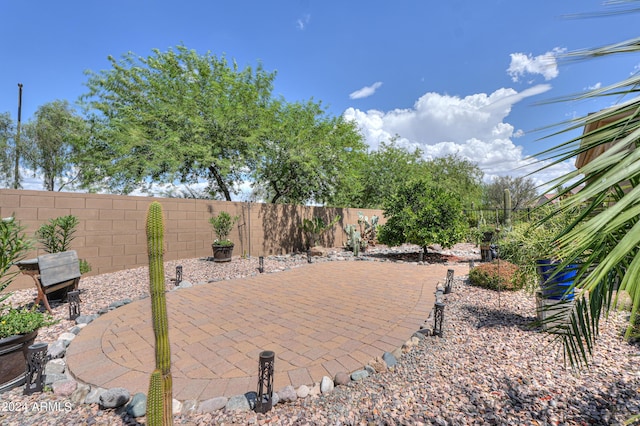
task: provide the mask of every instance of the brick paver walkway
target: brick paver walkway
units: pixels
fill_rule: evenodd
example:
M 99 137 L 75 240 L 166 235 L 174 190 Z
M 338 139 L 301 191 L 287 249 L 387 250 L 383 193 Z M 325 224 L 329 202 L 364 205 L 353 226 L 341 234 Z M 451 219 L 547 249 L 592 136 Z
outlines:
M 422 266 L 407 264 L 350 261 L 319 263 L 282 272 L 202 285 L 167 293 L 170 333 L 174 398 L 181 400 L 203 400 L 218 396 L 231 396 L 257 390 L 258 356 L 263 349 L 275 351 L 274 389 L 278 390 L 287 385 L 310 385 L 326 375 L 332 377 L 339 371 L 350 372 L 361 368 L 373 358 L 401 346 L 428 317 L 434 303 L 434 293 L 438 282 L 444 282 L 447 269 L 454 269 L 456 276 L 469 273 L 467 264 Z M 82 382 L 105 388 L 123 387 L 134 393 L 147 392 L 149 376 L 155 365 L 150 300 L 144 298 L 103 315 L 83 329 L 68 349 L 66 358 L 69 371 Z

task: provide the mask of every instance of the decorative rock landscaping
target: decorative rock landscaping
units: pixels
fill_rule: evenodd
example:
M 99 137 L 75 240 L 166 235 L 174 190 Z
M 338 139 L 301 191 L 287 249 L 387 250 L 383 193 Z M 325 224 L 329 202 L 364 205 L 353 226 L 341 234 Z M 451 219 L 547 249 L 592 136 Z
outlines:
M 384 353 L 358 371 L 337 373 L 333 379 L 326 376 L 318 383 L 280 389 L 273 395 L 274 409 L 265 415 L 250 411 L 255 404 L 255 393 L 197 401 L 174 401 L 175 423 L 204 424 L 234 423 L 239 424 L 483 424 L 619 424 L 639 409 L 640 370 L 637 349 L 621 342 L 616 333 L 623 319 L 615 315 L 603 330 L 603 337 L 597 350 L 592 369 L 579 378 L 566 371 L 544 341 L 546 336 L 527 327 L 533 306 L 532 299 L 521 293 L 501 294 L 468 286 L 462 277 L 457 277 L 452 295 L 447 296 L 446 336 L 442 338 L 430 337 L 431 318 L 396 351 Z M 23 402 L 25 407 L 42 397 L 48 397 L 61 402 L 59 412 L 0 412 L 2 425 L 57 424 L 138 424 L 136 418 L 144 415 L 146 396 L 142 394 L 130 395 L 126 389 L 92 389 L 67 377 L 64 367 L 64 350 L 84 325 L 98 316 L 86 315 L 77 319 L 78 326 L 64 319 L 59 327 L 46 331 L 38 338 L 49 342 L 50 360 L 46 368 L 48 382 L 54 392 L 26 397 L 17 389 L 3 394 L 3 398 Z M 268 273 L 306 264 L 306 254 L 265 258 L 265 268 Z M 83 310 L 107 312 L 131 301 L 134 295 L 109 301 L 106 296 L 117 297 L 117 293 L 103 294 L 102 306 L 98 308 L 90 297 L 83 298 Z M 224 271 L 234 278 L 242 276 L 240 265 L 249 266 L 248 275 L 257 273 L 252 263 L 244 260 L 228 264 Z M 336 251 L 321 261 L 354 260 L 348 253 Z M 182 281 L 179 289 L 203 282 L 190 278 L 190 282 Z M 370 255 L 361 259 L 381 261 Z M 136 297 L 145 297 L 144 287 Z M 86 279 L 99 281 L 100 277 L 91 277 Z

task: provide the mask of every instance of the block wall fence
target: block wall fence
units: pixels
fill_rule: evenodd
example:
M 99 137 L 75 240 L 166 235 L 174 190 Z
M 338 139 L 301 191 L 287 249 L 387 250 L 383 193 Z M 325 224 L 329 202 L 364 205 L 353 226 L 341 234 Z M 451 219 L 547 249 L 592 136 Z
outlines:
M 35 238 L 35 232 L 41 224 L 59 216 L 76 215 L 80 221 L 71 248 L 77 251 L 79 257 L 88 261 L 92 268 L 91 275 L 148 265 L 145 226 L 147 208 L 152 201 L 158 201 L 162 205 L 165 219 L 165 260 L 207 257 L 212 255 L 211 243 L 215 237 L 208 219 L 222 210 L 240 217 L 229 238 L 235 243 L 233 257 L 245 255 L 252 257 L 291 253 L 304 249 L 304 236 L 299 226 L 304 218 L 319 216 L 327 221 L 339 214 L 341 219 L 335 227 L 324 235 L 324 246 L 331 247 L 343 246 L 347 238 L 342 226 L 357 223 L 358 211 L 368 216 L 377 215 L 384 221 L 381 210 L 303 206 L 206 200 L 41 191 L 0 189 L 0 217 L 16 216 L 28 236 Z M 44 253 L 37 242 L 28 257 L 35 257 Z

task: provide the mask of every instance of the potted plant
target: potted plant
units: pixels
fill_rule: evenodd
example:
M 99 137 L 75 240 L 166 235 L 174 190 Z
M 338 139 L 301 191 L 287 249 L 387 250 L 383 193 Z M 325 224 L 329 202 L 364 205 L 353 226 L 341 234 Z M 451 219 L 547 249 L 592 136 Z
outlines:
M 56 322 L 48 315 L 43 314 L 34 309 L 20 308 L 13 307 L 8 304 L 0 304 L 0 392 L 10 389 L 23 383 L 25 377 L 27 348 L 35 341 L 39 327 L 51 325 Z M 24 228 L 17 224 L 14 217 L 10 217 L 0 220 L 0 291 L 4 290 L 13 280 L 18 272 L 10 270 L 15 263 L 23 258 L 32 246 L 31 241 L 25 238 L 23 231 Z M 6 294 L 0 297 L 0 302 L 6 301 L 11 294 Z
M 210 218 L 209 221 L 213 228 L 216 238 L 212 245 L 214 262 L 228 262 L 231 260 L 234 244 L 228 238 L 233 226 L 237 221 L 239 217 L 235 216 L 232 217 L 229 213 L 222 211 L 216 216 Z

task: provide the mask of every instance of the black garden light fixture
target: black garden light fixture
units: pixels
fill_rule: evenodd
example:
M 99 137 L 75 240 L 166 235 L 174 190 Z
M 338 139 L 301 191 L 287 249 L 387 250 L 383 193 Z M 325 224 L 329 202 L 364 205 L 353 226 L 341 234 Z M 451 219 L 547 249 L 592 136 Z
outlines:
M 271 410 L 273 403 L 273 393 L 274 367 L 275 353 L 272 351 L 262 351 L 259 355 L 259 371 L 257 397 L 255 411 L 259 413 L 265 413 Z
M 260 273 L 263 273 L 264 271 L 264 256 L 259 256 L 259 265 L 258 269 Z
M 433 335 L 441 337 L 443 336 L 443 326 L 444 310 L 445 304 L 441 302 L 436 302 L 434 306 L 434 324 Z
M 79 290 L 74 290 L 67 293 L 68 304 L 69 308 L 69 319 L 74 320 L 80 316 L 80 294 Z
M 454 269 L 448 269 L 446 279 L 444 290 L 444 294 L 450 294 L 452 290 L 453 286 Z
M 312 263 L 311 249 L 307 249 L 307 261 L 308 263 Z
M 24 394 L 29 395 L 36 392 L 42 392 L 45 382 L 44 370 L 47 360 L 47 353 L 48 345 L 45 343 L 38 343 L 30 345 L 27 349 L 26 364 L 25 383 Z
M 175 285 L 178 286 L 182 282 L 183 278 L 183 268 L 181 265 L 177 265 L 179 266 L 176 266 L 176 274 Z

